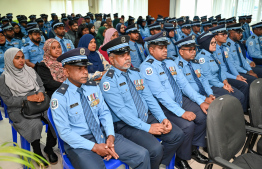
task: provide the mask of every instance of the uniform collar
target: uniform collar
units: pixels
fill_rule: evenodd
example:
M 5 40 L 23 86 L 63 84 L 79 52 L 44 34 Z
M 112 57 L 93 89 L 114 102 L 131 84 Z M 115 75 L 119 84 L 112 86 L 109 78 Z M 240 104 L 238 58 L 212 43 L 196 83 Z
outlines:
M 254 32 L 252 36 L 256 37 L 254 38 L 257 39 L 258 37 Z
M 118 69 L 113 66 L 110 67 L 115 71 L 115 73 L 118 77 L 122 75 L 120 74 L 123 73 L 121 72 L 126 73 L 122 71 Z M 129 68 L 127 71 L 128 74 L 132 74 L 132 70 L 131 72 Z
M 136 43 L 130 40 L 129 43 L 129 44 L 134 45 Z
M 183 65 L 187 65 L 189 62 L 184 59 L 179 55 L 178 57 L 179 61 L 183 62 Z
M 153 62 L 161 66 L 162 61 L 160 61 L 156 59 L 150 54 L 146 57 L 149 58 L 146 60 L 151 59 L 153 59 L 155 61 Z
M 227 43 L 228 42 L 232 43 L 231 44 L 231 45 L 235 45 L 235 42 L 231 39 L 228 37 Z
M 78 87 L 76 86 L 67 79 L 69 78 L 67 78 L 64 83 L 67 84 L 68 84 L 68 90 L 71 90 L 73 93 L 74 95 L 77 91 Z M 81 86 L 85 92 L 85 89 L 83 85 L 85 84 L 82 84 Z
M 59 43 L 61 39 L 57 36 L 55 36 L 55 39 L 59 41 Z M 64 38 L 65 37 L 61 38 L 64 39 Z

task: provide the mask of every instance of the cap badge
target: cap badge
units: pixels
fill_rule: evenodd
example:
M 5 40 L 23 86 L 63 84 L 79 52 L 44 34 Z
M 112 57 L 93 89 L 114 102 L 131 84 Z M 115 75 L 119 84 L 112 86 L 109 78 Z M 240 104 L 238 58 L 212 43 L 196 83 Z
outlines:
M 164 38 L 166 35 L 166 31 L 164 31 L 163 34 Z
M 195 35 L 192 35 L 192 40 L 195 40 Z
M 85 55 L 85 49 L 83 48 L 80 49 L 80 54 L 83 55 Z
M 125 43 L 126 41 L 125 37 L 122 37 L 121 40 L 122 43 Z

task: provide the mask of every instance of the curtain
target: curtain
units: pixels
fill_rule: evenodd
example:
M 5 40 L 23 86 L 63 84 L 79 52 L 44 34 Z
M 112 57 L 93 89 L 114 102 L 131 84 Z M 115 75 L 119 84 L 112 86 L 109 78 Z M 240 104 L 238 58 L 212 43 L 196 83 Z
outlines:
M 85 16 L 87 12 L 88 14 L 89 10 L 89 4 L 87 0 L 72 0 L 72 11 L 76 14 L 82 14 L 80 15 Z
M 61 14 L 66 12 L 66 0 L 50 0 L 51 12 L 52 13 L 56 13 L 58 17 L 61 17 Z

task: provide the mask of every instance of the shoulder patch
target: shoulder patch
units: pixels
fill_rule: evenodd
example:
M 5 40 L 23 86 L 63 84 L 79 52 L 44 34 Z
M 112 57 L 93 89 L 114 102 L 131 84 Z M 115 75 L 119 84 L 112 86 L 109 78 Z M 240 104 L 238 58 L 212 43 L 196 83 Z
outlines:
M 64 83 L 58 88 L 57 92 L 63 94 L 63 96 L 66 92 L 69 85 Z
M 255 36 L 252 36 L 253 39 L 255 39 Z
M 201 54 L 205 55 L 205 52 L 201 52 Z
M 174 61 L 174 59 L 170 57 L 165 58 L 168 60 L 170 60 Z
M 249 44 L 249 46 L 253 46 L 253 41 L 250 41 Z
M 199 61 L 200 65 L 201 64 L 205 63 L 205 59 L 204 58 L 200 58 Z
M 110 88 L 110 83 L 108 82 L 104 82 L 103 85 L 103 89 L 104 91 L 108 91 Z
M 192 62 L 198 64 L 199 64 L 199 61 L 195 59 L 193 59 Z
M 147 67 L 149 68 L 145 68 L 147 69 L 145 70 L 147 75 L 151 75 L 153 72 L 153 71 L 151 67 Z
M 230 48 L 231 44 L 229 41 L 227 44 Z
M 98 84 L 94 81 L 87 81 L 85 84 L 85 85 L 90 86 L 96 86 Z
M 25 47 L 29 45 L 29 43 L 25 43 L 23 46 Z
M 140 72 L 140 69 L 135 67 L 130 67 L 130 70 L 132 70 Z
M 107 76 L 113 78 L 114 74 L 114 70 L 112 69 L 108 70 L 108 71 L 106 75 Z
M 183 62 L 181 61 L 180 60 L 178 65 L 182 67 L 183 69 Z
M 150 60 L 145 61 L 151 63 L 151 64 L 155 61 L 152 59 L 148 59 Z
M 52 99 L 51 102 L 51 109 L 53 109 L 53 110 L 57 108 L 58 108 L 58 100 L 56 99 Z

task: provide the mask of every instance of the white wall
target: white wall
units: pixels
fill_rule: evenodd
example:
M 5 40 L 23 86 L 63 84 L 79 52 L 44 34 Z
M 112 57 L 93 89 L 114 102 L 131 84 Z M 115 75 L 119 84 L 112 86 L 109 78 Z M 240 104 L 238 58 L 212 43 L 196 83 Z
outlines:
M 27 16 L 27 17 L 32 14 L 38 15 L 37 16 L 37 18 L 40 17 L 40 14 L 44 13 L 49 15 L 48 19 L 50 20 L 51 18 L 50 13 L 51 15 L 50 8 L 50 0 L 0 0 L 0 12 L 2 15 L 3 16 L 7 14 L 8 13 L 13 13 L 13 20 L 16 20 L 16 15 L 20 15 L 23 14 Z

